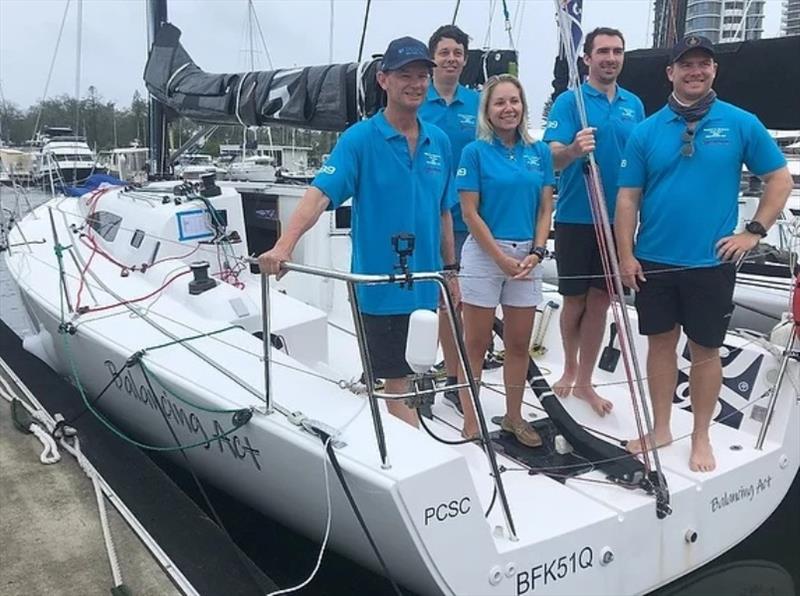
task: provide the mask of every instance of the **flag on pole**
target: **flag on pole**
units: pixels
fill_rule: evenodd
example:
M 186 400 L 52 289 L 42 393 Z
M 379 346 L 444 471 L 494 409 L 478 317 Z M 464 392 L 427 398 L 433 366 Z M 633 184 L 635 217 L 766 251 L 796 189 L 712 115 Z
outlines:
M 583 37 L 581 22 L 582 14 L 582 6 L 583 0 L 559 0 L 560 7 L 566 14 L 570 23 L 571 36 L 574 50 L 577 55 L 581 55 L 581 44 Z M 563 54 L 563 46 L 562 51 Z

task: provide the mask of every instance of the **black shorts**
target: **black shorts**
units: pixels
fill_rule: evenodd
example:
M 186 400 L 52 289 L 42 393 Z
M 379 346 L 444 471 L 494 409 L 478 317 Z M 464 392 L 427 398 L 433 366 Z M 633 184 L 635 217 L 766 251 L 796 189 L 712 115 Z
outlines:
M 403 378 L 413 373 L 405 358 L 406 341 L 408 333 L 410 315 L 406 314 L 398 315 L 373 315 L 362 313 L 366 337 L 367 349 L 370 359 L 374 378 L 387 379 Z
M 679 324 L 690 339 L 701 346 L 713 348 L 722 346 L 733 309 L 733 294 L 735 283 L 735 267 L 733 263 L 725 263 L 717 266 L 697 268 L 684 268 L 640 260 L 647 282 L 639 282 L 640 291 L 636 293 L 635 302 L 639 318 L 639 332 L 644 335 L 653 335 L 668 332 Z
M 555 255 L 559 279 L 558 284 L 559 294 L 566 296 L 578 296 L 586 294 L 591 287 L 606 291 L 607 287 L 594 225 L 588 224 L 561 223 L 555 222 Z

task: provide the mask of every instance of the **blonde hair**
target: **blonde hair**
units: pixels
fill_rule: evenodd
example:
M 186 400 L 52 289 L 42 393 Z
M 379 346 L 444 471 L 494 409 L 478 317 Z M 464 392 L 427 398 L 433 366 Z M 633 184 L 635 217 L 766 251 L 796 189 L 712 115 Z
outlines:
M 495 131 L 488 117 L 488 110 L 491 97 L 495 88 L 502 83 L 511 83 L 516 86 L 519 92 L 522 105 L 522 115 L 520 123 L 517 128 L 517 132 L 524 143 L 529 145 L 534 143 L 534 139 L 530 135 L 527 129 L 528 121 L 528 106 L 524 90 L 519 80 L 515 76 L 508 74 L 499 74 L 489 78 L 483 88 L 480 99 L 477 122 L 477 128 L 476 135 L 477 139 L 492 142 L 495 135 Z

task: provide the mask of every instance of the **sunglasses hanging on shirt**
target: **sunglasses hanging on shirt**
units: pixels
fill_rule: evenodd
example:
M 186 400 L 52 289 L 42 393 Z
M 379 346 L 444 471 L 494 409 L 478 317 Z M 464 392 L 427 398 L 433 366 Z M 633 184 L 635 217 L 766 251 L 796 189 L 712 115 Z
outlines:
M 693 157 L 695 150 L 694 144 L 695 130 L 695 123 L 690 123 L 682 134 L 681 137 L 682 144 L 680 152 L 683 157 Z

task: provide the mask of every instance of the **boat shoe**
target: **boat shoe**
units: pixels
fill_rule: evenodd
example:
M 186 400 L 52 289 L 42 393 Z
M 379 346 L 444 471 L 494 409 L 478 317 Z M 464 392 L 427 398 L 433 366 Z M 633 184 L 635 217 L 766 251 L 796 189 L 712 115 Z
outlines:
M 517 441 L 525 446 L 534 448 L 542 445 L 542 440 L 538 432 L 525 421 L 520 421 L 514 425 L 504 415 L 500 425 L 502 430 L 514 435 Z

